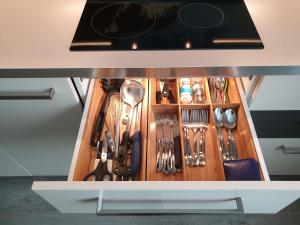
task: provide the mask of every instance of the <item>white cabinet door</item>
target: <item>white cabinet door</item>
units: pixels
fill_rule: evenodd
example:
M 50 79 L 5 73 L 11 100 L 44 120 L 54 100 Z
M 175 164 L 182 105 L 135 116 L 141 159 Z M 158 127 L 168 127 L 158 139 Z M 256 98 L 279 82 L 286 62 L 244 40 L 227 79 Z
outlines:
M 300 76 L 290 75 L 286 75 L 282 76 L 264 76 L 259 86 L 253 94 L 252 99 L 250 106 L 250 111 L 259 110 L 300 110 L 300 102 L 299 100 L 300 90 L 299 86 L 300 82 Z
M 67 175 L 69 169 L 80 121 L 82 110 L 78 97 L 70 80 L 66 78 L 26 78 L 22 79 L 18 78 L 6 79 L 2 78 L 0 84 L 0 154 L 5 156 L 7 160 L 1 160 L 0 172 L 0 176 L 41 175 Z M 50 89 L 54 91 L 52 99 L 44 99 Z M 8 98 L 15 98 L 13 100 Z
M 270 138 L 260 138 L 259 140 L 266 163 L 270 175 L 300 175 L 300 139 L 288 138 L 278 138 L 274 139 Z
M 223 181 L 213 182 L 173 182 L 120 182 L 117 186 L 115 182 L 34 182 L 32 189 L 61 212 L 66 213 L 88 213 L 109 214 L 132 213 L 269 213 L 271 214 L 276 213 L 300 197 L 300 182 L 227 182 Z

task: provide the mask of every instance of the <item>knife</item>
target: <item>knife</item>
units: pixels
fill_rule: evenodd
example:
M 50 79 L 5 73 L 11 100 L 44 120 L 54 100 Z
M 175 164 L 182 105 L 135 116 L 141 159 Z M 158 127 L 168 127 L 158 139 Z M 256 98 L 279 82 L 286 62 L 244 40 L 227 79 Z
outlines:
M 174 147 L 175 161 L 175 165 L 177 172 L 181 172 L 182 168 L 182 157 L 181 148 L 179 132 L 179 127 L 178 120 L 176 114 L 175 114 L 173 119 L 174 123 L 173 131 L 174 137 Z
M 162 122 L 158 113 L 156 116 L 155 122 L 156 124 L 156 136 L 157 144 L 156 142 L 157 147 L 156 164 L 156 171 L 158 172 L 162 171 L 162 167 L 163 161 L 162 157 L 163 151 L 163 133 Z

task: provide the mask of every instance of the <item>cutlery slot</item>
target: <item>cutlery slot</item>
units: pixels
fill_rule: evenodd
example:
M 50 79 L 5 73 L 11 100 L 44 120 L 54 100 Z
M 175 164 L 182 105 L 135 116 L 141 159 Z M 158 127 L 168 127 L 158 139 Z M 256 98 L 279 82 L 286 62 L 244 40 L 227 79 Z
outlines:
M 237 116 L 237 122 L 236 127 L 232 131 L 236 144 L 238 156 L 239 159 L 248 158 L 252 158 L 257 159 L 256 151 L 255 148 L 247 121 L 247 119 L 242 107 L 240 107 L 240 105 L 231 106 L 233 105 L 226 105 L 226 104 L 222 106 L 217 106 L 225 111 L 227 109 L 232 109 L 236 112 Z M 228 133 L 227 129 L 224 127 L 222 128 L 222 132 L 224 139 L 224 141 L 227 148 L 228 142 Z M 213 110 L 218 107 L 214 107 L 216 106 L 212 107 L 212 112 L 213 114 Z M 215 120 L 213 123 L 215 124 Z
M 184 180 L 191 181 L 221 181 L 225 179 L 222 167 L 222 163 L 218 149 L 216 132 L 214 132 L 213 121 L 213 116 L 210 109 L 210 105 L 197 105 L 189 106 L 185 105 L 183 106 L 179 105 L 180 112 L 182 112 L 182 109 L 186 109 L 190 110 L 194 109 L 198 110 L 207 110 L 208 114 L 208 127 L 205 133 L 205 166 L 184 166 Z M 194 135 L 192 130 L 190 129 L 188 133 L 189 137 L 189 143 L 191 147 L 192 156 L 194 152 L 194 144 L 193 139 Z M 183 129 L 180 129 L 182 149 L 184 149 L 183 142 L 184 144 L 184 134 Z M 197 152 L 200 153 L 200 132 L 198 132 L 197 137 L 198 148 Z M 180 115 L 180 121 L 182 121 L 182 113 L 179 113 Z M 182 127 L 182 122 L 180 122 L 180 127 Z M 184 151 L 183 152 L 183 159 L 184 157 Z
M 102 104 L 104 100 L 104 92 L 101 87 L 99 80 L 95 80 L 92 94 L 88 112 L 81 142 L 74 171 L 73 177 L 73 181 L 82 181 L 85 176 L 89 173 L 94 170 L 95 166 L 95 160 L 97 157 L 97 148 L 90 145 L 90 141 L 92 130 L 94 127 Z M 141 159 L 140 164 L 139 171 L 134 180 L 145 180 L 146 170 L 146 159 L 147 131 L 148 97 L 148 80 L 143 78 L 142 83 L 145 89 L 145 94 L 144 98 L 142 102 L 141 115 L 141 120 L 140 130 L 142 134 L 142 144 Z M 113 121 L 110 105 L 107 112 L 103 130 L 101 136 L 103 139 L 104 135 L 104 131 L 108 129 L 111 131 L 111 135 L 113 136 Z M 136 116 L 133 117 L 131 127 L 130 135 L 134 134 Z M 120 122 L 120 140 L 122 135 L 125 130 L 127 126 Z M 126 103 L 124 105 L 121 116 L 121 120 L 126 114 Z M 115 167 L 117 162 L 113 159 L 113 167 Z M 130 161 L 130 154 L 128 157 L 128 161 Z M 136 109 L 133 114 L 135 115 Z
M 202 105 L 209 105 L 211 101 L 210 98 L 209 88 L 208 83 L 208 79 L 204 77 L 200 77 L 202 78 L 192 78 L 190 82 L 190 86 L 192 93 L 191 91 L 192 100 L 191 102 L 187 104 L 182 102 L 180 99 L 181 95 L 180 90 L 182 83 L 180 78 L 177 79 L 177 84 L 178 90 L 177 88 L 178 95 L 178 99 L 179 99 L 178 103 L 182 106 L 184 106 L 188 108 L 193 108 L 193 106 Z M 200 102 L 198 102 L 195 100 L 196 96 L 195 93 L 197 92 L 195 87 L 199 88 L 200 85 L 201 89 L 201 93 L 203 92 L 204 99 Z M 198 84 L 194 84 L 194 81 L 198 81 L 199 82 Z M 198 92 L 199 94 L 199 91 Z
M 211 78 L 213 79 L 215 80 L 216 78 L 214 77 L 213 77 L 209 78 L 208 79 L 208 86 L 211 102 L 212 104 L 216 105 L 231 104 L 236 105 L 241 103 L 239 96 L 239 92 L 236 83 L 235 78 L 231 77 L 229 77 L 223 78 L 227 80 L 228 84 L 227 90 L 228 102 L 224 103 L 221 102 L 223 101 L 217 101 L 218 97 L 220 92 L 215 90 L 217 89 L 213 87 L 217 86 L 216 85 L 214 81 L 212 81 Z M 215 84 L 212 84 L 213 83 Z
M 175 79 L 151 79 L 150 82 L 151 82 L 151 86 L 153 89 L 153 91 L 151 91 L 151 98 L 153 98 L 154 99 L 153 104 L 162 105 L 167 105 L 178 104 L 178 95 L 177 80 Z
M 147 172 L 146 179 L 150 181 L 158 180 L 163 181 L 179 181 L 184 180 L 184 177 L 183 172 L 184 171 L 173 174 L 166 175 L 165 173 L 156 171 L 157 151 L 157 128 L 156 119 L 158 115 L 164 115 L 168 114 L 177 115 L 178 120 L 180 121 L 179 116 L 179 106 L 177 105 L 172 105 L 160 106 L 154 105 L 150 108 L 148 116 L 148 137 L 147 160 Z M 182 146 L 181 148 L 181 157 L 182 155 Z M 180 128 L 180 123 L 179 126 Z

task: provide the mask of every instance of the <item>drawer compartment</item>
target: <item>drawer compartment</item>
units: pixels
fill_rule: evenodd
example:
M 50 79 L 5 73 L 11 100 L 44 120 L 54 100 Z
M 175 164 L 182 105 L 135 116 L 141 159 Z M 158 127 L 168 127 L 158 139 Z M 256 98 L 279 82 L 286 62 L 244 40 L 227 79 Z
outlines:
M 180 117 L 180 109 L 188 106 L 180 104 L 179 94 L 176 89 L 177 99 L 175 103 L 164 102 L 162 107 L 153 102 L 155 95 L 153 88 L 153 79 L 143 81 L 149 83 L 145 85 L 146 93 L 143 105 L 143 117 L 142 121 L 143 139 L 143 151 L 139 175 L 135 181 L 81 181 L 84 175 L 91 170 L 96 151 L 89 146 L 90 133 L 101 102 L 102 91 L 97 80 L 93 81 L 87 99 L 86 107 L 83 115 L 68 179 L 64 182 L 34 182 L 32 189 L 61 212 L 68 213 L 96 213 L 101 214 L 140 213 L 201 213 L 205 212 L 220 213 L 238 212 L 247 213 L 275 213 L 300 197 L 300 182 L 270 182 L 248 108 L 243 97 L 240 93 L 241 86 L 234 78 L 230 78 L 229 84 L 231 88 L 228 94 L 231 101 L 229 105 L 219 104 L 208 102 L 191 107 L 208 109 L 211 115 L 214 107 L 234 108 L 238 115 L 239 121 L 244 122 L 239 124 L 234 134 L 237 141 L 239 158 L 253 157 L 259 161 L 263 181 L 225 181 L 222 165 L 222 161 L 217 142 L 206 136 L 207 146 L 207 165 L 203 167 L 183 167 L 181 172 L 174 175 L 166 175 L 156 172 L 155 165 L 156 147 L 153 111 L 163 107 L 163 111 L 174 112 Z M 209 136 L 216 138 L 216 130 L 212 116 L 210 116 Z M 209 96 L 208 89 L 206 89 L 207 96 Z M 277 198 L 280 194 L 281 198 Z
M 104 99 L 104 92 L 100 84 L 99 80 L 95 80 L 92 93 L 90 97 L 89 108 L 87 115 L 86 115 L 84 127 L 81 127 L 82 134 L 82 138 L 77 141 L 78 149 L 78 153 L 74 155 L 72 164 L 74 164 L 70 171 L 69 177 L 69 181 L 82 181 L 84 177 L 95 169 L 95 161 L 97 157 L 97 147 L 92 146 L 90 142 L 93 130 L 99 114 L 100 108 L 103 103 Z M 142 146 L 140 168 L 137 176 L 133 179 L 141 181 L 145 180 L 146 160 L 147 127 L 148 101 L 148 80 L 144 79 L 142 83 L 145 90 L 144 100 L 139 104 L 142 104 L 141 109 L 141 123 L 140 130 L 142 134 Z M 104 125 L 102 132 L 102 138 L 103 138 L 105 130 L 109 129 L 113 137 L 113 128 L 112 113 L 110 110 L 112 105 L 110 101 Z M 129 109 L 126 109 L 126 104 L 123 104 L 122 112 L 120 118 L 122 118 L 125 116 Z M 135 117 L 133 116 L 131 128 L 131 136 L 134 132 L 135 124 Z M 121 135 L 126 128 L 126 125 L 123 125 L 120 121 L 120 133 Z M 113 160 L 114 168 L 117 160 Z M 135 116 L 136 109 L 134 113 Z
M 149 89 L 151 91 L 149 100 L 148 133 L 147 164 L 147 174 L 146 179 L 156 181 L 156 180 L 163 181 L 169 180 L 184 181 L 221 181 L 225 180 L 223 169 L 223 162 L 218 141 L 214 118 L 214 109 L 218 107 L 224 110 L 229 109 L 233 109 L 237 115 L 237 125 L 233 132 L 236 143 L 238 155 L 238 159 L 251 158 L 258 160 L 256 149 L 248 122 L 243 103 L 239 94 L 235 78 L 228 78 L 228 91 L 229 103 L 217 103 L 213 102 L 207 78 L 201 78 L 202 80 L 205 92 L 205 100 L 201 103 L 181 104 L 179 93 L 180 80 L 176 78 L 176 83 L 171 90 L 176 88 L 176 91 L 171 91 L 177 95 L 176 97 L 177 101 L 170 104 L 166 101 L 161 101 L 161 104 L 157 104 L 157 86 L 159 82 L 155 79 L 150 79 L 149 84 L 150 84 Z M 208 111 L 208 128 L 205 134 L 205 166 L 184 166 L 184 162 L 182 164 L 182 172 L 174 174 L 166 174 L 162 172 L 156 172 L 157 150 L 157 125 L 156 121 L 158 117 L 171 112 L 179 117 L 179 128 L 182 128 L 182 117 L 181 113 L 182 109 L 188 109 L 188 113 L 193 109 L 199 110 L 203 109 Z M 182 156 L 183 161 L 184 161 L 184 136 L 183 129 L 179 129 L 180 133 Z M 222 130 L 225 143 L 227 147 L 228 133 L 224 127 Z M 193 133 L 191 129 L 189 131 L 189 136 L 190 140 L 193 140 Z M 190 141 L 190 145 L 193 146 L 193 141 Z M 198 134 L 197 142 L 199 142 L 199 136 Z M 194 148 L 192 147 L 192 152 L 194 152 Z M 199 153 L 199 146 L 198 148 L 198 155 Z

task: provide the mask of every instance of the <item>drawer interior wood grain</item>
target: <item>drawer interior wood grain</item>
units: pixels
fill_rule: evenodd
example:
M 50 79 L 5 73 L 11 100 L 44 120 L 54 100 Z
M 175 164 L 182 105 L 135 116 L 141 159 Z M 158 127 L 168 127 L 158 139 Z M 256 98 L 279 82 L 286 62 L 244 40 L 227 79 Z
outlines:
M 255 146 L 241 98 L 235 78 L 229 78 L 229 87 L 228 92 L 230 103 L 226 104 L 220 104 L 212 103 L 209 90 L 208 79 L 205 77 L 205 91 L 207 99 L 203 104 L 181 104 L 179 93 L 179 79 L 176 79 L 175 91 L 174 92 L 176 103 L 170 104 L 166 102 L 162 104 L 157 104 L 155 95 L 156 89 L 156 79 L 143 79 L 142 82 L 145 88 L 145 96 L 142 105 L 141 130 L 143 135 L 142 140 L 143 150 L 142 148 L 141 165 L 140 170 L 135 180 L 142 181 L 225 181 L 222 158 L 217 138 L 217 132 L 214 120 L 213 111 L 216 107 L 220 107 L 224 109 L 232 108 L 236 111 L 238 119 L 237 126 L 233 132 L 236 142 L 239 159 L 250 158 L 258 159 Z M 164 112 L 173 112 L 178 115 L 179 125 L 181 129 L 181 110 L 186 108 L 191 109 L 207 109 L 209 113 L 209 127 L 206 133 L 206 165 L 203 167 L 193 167 L 185 166 L 182 162 L 182 172 L 170 175 L 166 175 L 160 172 L 156 172 L 156 134 L 155 113 Z M 99 80 L 95 80 L 92 92 L 90 103 L 88 106 L 88 112 L 75 165 L 74 173 L 72 177 L 72 181 L 82 181 L 85 175 L 94 169 L 94 162 L 96 158 L 96 149 L 90 145 L 90 137 L 98 114 L 103 101 L 103 93 Z M 183 130 L 179 129 L 181 141 L 182 158 L 184 158 L 183 137 Z M 105 123 L 105 127 L 111 127 L 109 113 Z M 226 145 L 227 136 L 227 132 L 223 128 L 223 133 Z M 121 134 L 125 127 L 121 127 Z M 189 134 L 192 135 L 192 130 Z

